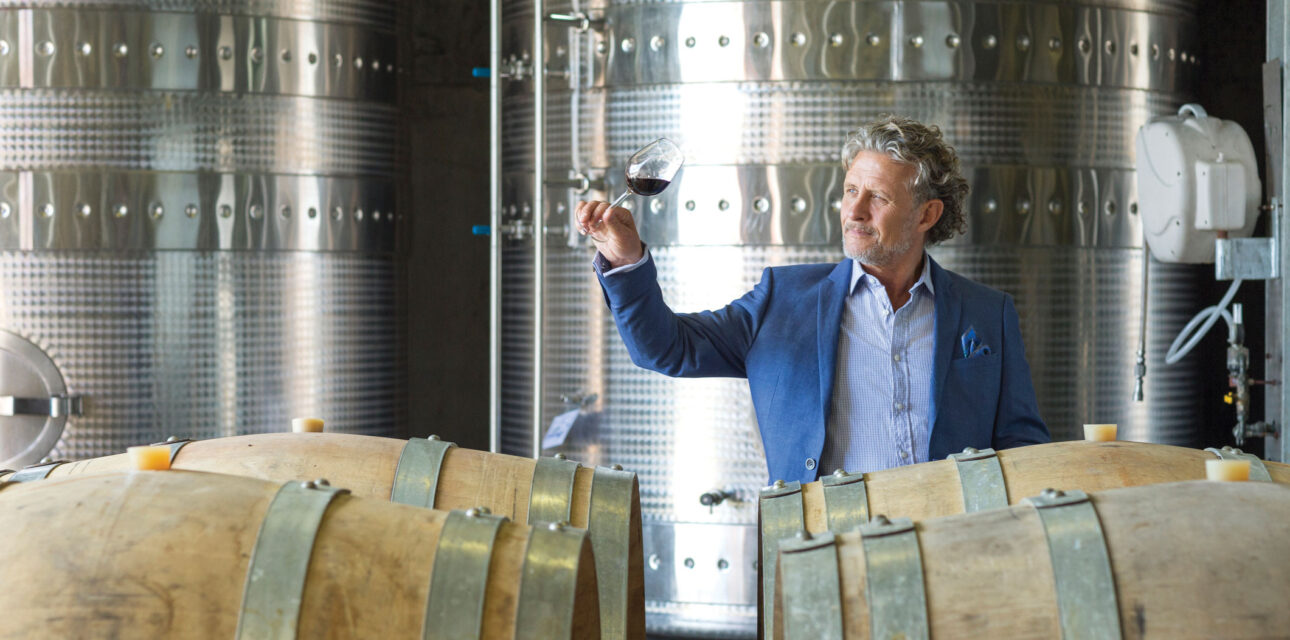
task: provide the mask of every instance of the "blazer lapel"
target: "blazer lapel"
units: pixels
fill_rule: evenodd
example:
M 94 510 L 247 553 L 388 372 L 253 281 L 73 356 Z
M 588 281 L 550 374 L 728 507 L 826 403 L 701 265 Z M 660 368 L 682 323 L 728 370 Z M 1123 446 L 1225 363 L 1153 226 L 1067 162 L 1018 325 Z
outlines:
M 821 415 L 824 421 L 822 428 L 827 428 L 828 419 L 835 376 L 837 349 L 843 305 L 848 292 L 852 271 L 852 260 L 848 258 L 843 260 L 830 274 L 828 278 L 820 287 L 817 316 L 818 353 L 820 388 Z
M 929 438 L 935 427 L 950 363 L 957 341 L 957 332 L 961 310 L 961 303 L 958 292 L 953 289 L 951 277 L 932 259 L 931 264 L 934 293 L 935 325 L 934 362 L 931 396 L 931 403 L 928 422 Z

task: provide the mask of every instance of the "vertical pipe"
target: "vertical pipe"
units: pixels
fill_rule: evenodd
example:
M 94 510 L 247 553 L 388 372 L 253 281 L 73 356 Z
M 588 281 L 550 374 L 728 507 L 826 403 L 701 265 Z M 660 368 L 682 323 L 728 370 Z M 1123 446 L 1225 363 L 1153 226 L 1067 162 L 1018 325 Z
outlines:
M 544 284 L 545 260 L 544 242 L 545 236 L 545 204 L 544 200 L 545 166 L 545 52 L 544 31 L 545 13 L 544 0 L 534 0 L 534 22 L 532 64 L 532 72 L 534 92 L 534 162 L 533 205 L 534 279 L 532 293 L 534 302 L 533 315 L 533 403 L 532 426 L 533 431 L 532 450 L 534 459 L 540 456 L 543 412 L 543 331 L 545 292 Z
M 501 227 L 501 64 L 501 0 L 490 0 L 490 30 L 489 73 L 490 179 L 489 210 L 490 214 L 489 255 L 490 264 L 489 291 L 490 308 L 489 315 L 489 406 L 490 452 L 500 452 L 501 418 L 500 412 L 501 400 Z

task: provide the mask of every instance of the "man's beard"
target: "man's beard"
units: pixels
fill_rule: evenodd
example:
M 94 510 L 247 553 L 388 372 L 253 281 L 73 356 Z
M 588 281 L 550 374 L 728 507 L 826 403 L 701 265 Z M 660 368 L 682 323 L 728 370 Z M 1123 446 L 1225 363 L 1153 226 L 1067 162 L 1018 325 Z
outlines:
M 914 234 L 910 232 L 916 224 L 911 224 L 905 231 L 900 241 L 893 245 L 885 245 L 875 239 L 867 246 L 853 251 L 844 240 L 844 252 L 847 257 L 858 261 L 863 264 L 878 267 L 886 267 L 893 263 L 898 258 L 912 249 L 914 242 Z M 844 225 L 844 238 L 846 231 L 857 228 L 866 233 L 875 233 L 875 229 L 858 222 L 849 222 Z M 916 220 L 910 221 L 916 223 Z

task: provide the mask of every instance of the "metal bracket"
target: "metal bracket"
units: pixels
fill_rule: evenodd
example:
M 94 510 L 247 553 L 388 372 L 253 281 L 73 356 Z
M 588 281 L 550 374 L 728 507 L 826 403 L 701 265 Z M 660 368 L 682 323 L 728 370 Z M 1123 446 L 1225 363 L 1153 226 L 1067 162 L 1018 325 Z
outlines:
M 157 443 L 153 443 L 149 446 L 168 446 L 170 449 L 169 458 L 169 462 L 173 465 L 175 459 L 181 449 L 185 446 L 194 441 L 186 438 L 182 439 L 175 436 L 170 436 L 165 441 Z
M 911 519 L 901 518 L 891 520 L 879 514 L 870 523 L 860 526 L 866 565 L 866 597 L 869 605 L 871 638 L 929 638 L 929 630 L 923 572 L 917 532 Z
M 839 468 L 830 475 L 820 477 L 824 495 L 828 530 L 835 532 L 842 532 L 850 530 L 869 521 L 869 513 L 866 486 L 863 473 L 851 474 Z
M 1251 481 L 1272 482 L 1269 472 L 1261 459 L 1256 455 L 1243 452 L 1241 449 L 1229 446 L 1225 446 L 1221 448 L 1206 448 L 1205 451 L 1213 453 L 1219 458 L 1223 460 L 1248 460 L 1250 464 L 1250 472 L 1249 477 Z
M 602 634 L 602 638 L 626 638 L 632 635 L 627 627 L 628 597 L 631 529 L 633 505 L 638 502 L 639 489 L 636 474 L 620 470 L 596 467 L 594 471 L 587 528 L 596 562 Z
M 572 639 L 573 612 L 577 586 L 577 570 L 581 547 L 587 533 L 583 530 L 572 528 L 563 523 L 550 523 L 545 526 L 534 526 L 531 532 L 522 573 L 516 618 L 515 639 L 547 640 L 557 638 Z
M 765 639 L 773 636 L 773 602 L 776 577 L 776 560 L 781 540 L 792 537 L 798 532 L 804 530 L 801 482 L 786 482 L 777 479 L 774 484 L 761 490 L 759 504 L 760 558 L 758 564 L 761 577 L 761 605 L 758 609 L 761 616 Z
M 843 638 L 843 624 L 840 581 L 834 533 L 826 532 L 813 537 L 804 530 L 800 530 L 795 538 L 786 539 L 781 542 L 779 559 L 782 571 L 783 627 L 785 640 L 814 640 L 820 638 Z M 767 608 L 773 608 L 773 604 L 768 604 Z
M 1216 238 L 1215 269 L 1215 279 L 1220 280 L 1265 280 L 1278 278 L 1280 271 L 1280 256 L 1275 238 L 1259 237 L 1261 238 Z
M 532 477 L 527 519 L 527 524 L 534 526 L 543 523 L 569 522 L 571 519 L 572 495 L 577 470 L 581 467 L 579 463 L 567 460 L 562 453 L 554 457 L 538 459 Z
M 949 458 L 955 461 L 960 481 L 965 512 L 969 513 L 1008 506 L 1008 495 L 1000 464 L 995 450 L 991 448 L 979 450 L 968 446 L 962 453 L 948 455 Z
M 1115 584 L 1103 533 L 1097 513 L 1087 495 L 1081 491 L 1064 492 L 1047 488 L 1040 496 L 1025 498 L 1025 502 L 1035 507 L 1045 531 L 1053 570 L 1063 638 L 1068 640 L 1083 639 L 1120 639 L 1121 631 Z
M 11 417 L 23 415 L 44 416 L 55 418 L 61 417 L 82 415 L 83 409 L 82 396 L 57 396 L 46 398 L 26 398 L 10 396 L 0 396 L 0 417 Z
M 37 481 L 47 478 L 54 468 L 67 463 L 67 460 L 58 460 L 56 461 L 47 459 L 37 464 L 25 467 L 9 476 L 6 481 L 11 483 Z
M 482 636 L 485 597 L 494 543 L 501 526 L 509 518 L 489 515 L 487 509 L 474 508 L 465 511 L 457 510 L 451 511 L 441 531 L 437 547 L 422 631 L 422 638 L 478 638 Z
M 335 497 L 349 490 L 329 487 L 325 480 L 303 482 L 290 482 L 283 485 L 274 498 L 260 527 L 249 564 L 237 629 L 237 638 L 246 640 L 293 639 L 298 636 L 298 624 L 308 568 L 317 533 L 326 512 Z
M 598 31 L 604 28 L 606 21 L 602 18 L 591 18 L 586 12 L 577 12 L 570 14 L 564 14 L 556 13 L 548 14 L 546 18 L 547 22 L 569 23 L 570 27 L 584 33 L 593 29 Z
M 433 435 L 426 439 L 413 438 L 408 441 L 402 451 L 396 470 L 390 498 L 392 502 L 434 509 L 437 490 L 437 485 L 443 462 L 448 450 L 455 447 L 454 443 L 444 441 Z

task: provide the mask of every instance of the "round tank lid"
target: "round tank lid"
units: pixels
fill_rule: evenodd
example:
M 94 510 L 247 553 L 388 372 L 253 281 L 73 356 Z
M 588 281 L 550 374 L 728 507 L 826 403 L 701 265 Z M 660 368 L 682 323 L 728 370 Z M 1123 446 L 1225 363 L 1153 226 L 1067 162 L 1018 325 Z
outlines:
M 52 359 L 37 345 L 9 331 L 0 330 L 0 468 L 16 468 L 36 463 L 50 451 L 60 438 L 69 415 L 79 415 L 81 398 L 68 396 L 63 377 Z

